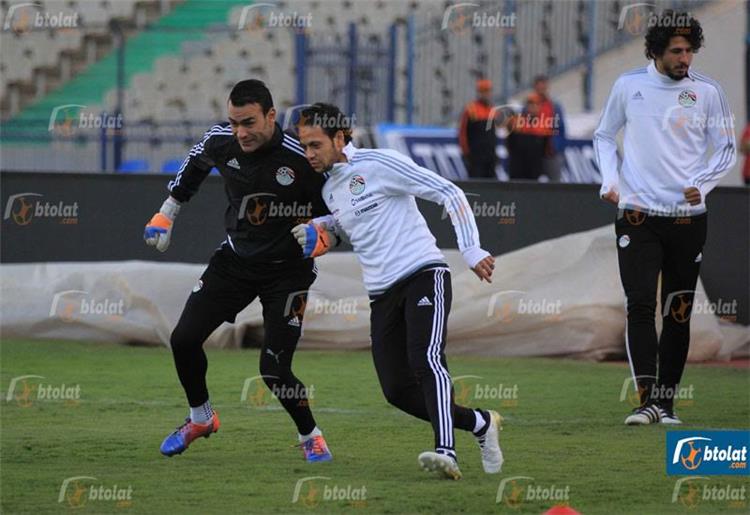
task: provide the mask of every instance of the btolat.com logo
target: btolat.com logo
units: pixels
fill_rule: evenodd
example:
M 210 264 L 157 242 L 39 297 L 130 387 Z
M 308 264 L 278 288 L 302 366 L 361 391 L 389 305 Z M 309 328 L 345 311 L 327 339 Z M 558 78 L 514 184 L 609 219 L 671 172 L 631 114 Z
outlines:
M 456 35 L 461 35 L 465 34 L 469 31 L 483 29 L 499 31 L 502 33 L 514 33 L 517 21 L 517 16 L 515 12 L 504 12 L 496 9 L 488 11 L 480 9 L 480 4 L 471 2 L 462 2 L 448 5 L 443 13 L 441 26 L 441 30 L 450 32 Z
M 52 109 L 48 124 L 48 131 L 62 138 L 71 138 L 86 132 L 97 133 L 103 131 L 110 135 L 120 134 L 125 125 L 122 113 L 112 114 L 105 112 L 94 112 L 88 109 L 88 105 L 76 104 L 65 104 L 56 106 Z
M 680 13 L 669 11 L 658 12 L 655 10 L 656 6 L 654 3 L 641 2 L 639 3 L 633 3 L 623 6 L 619 13 L 617 29 L 620 31 L 625 31 L 632 35 L 641 35 L 646 33 L 652 27 L 662 27 L 674 29 L 676 35 L 680 35 L 684 36 L 690 34 L 691 22 L 692 16 L 690 12 Z
M 18 406 L 22 408 L 28 408 L 39 402 L 62 402 L 66 406 L 77 406 L 80 402 L 80 385 L 60 384 L 46 383 L 43 375 L 28 375 L 18 376 L 11 379 L 6 396 L 6 403 L 14 402 Z
M 648 391 L 648 397 L 668 400 L 672 401 L 675 408 L 683 408 L 693 406 L 695 402 L 695 389 L 693 384 L 673 386 L 672 388 L 662 384 L 657 384 L 657 376 L 649 375 L 639 375 L 626 377 L 623 382 L 620 391 L 619 401 L 628 403 L 633 408 L 638 408 L 641 404 L 641 399 L 644 398 Z
M 499 483 L 495 501 L 496 504 L 516 510 L 536 504 L 548 504 L 552 503 L 556 505 L 567 506 L 570 504 L 570 485 L 565 486 L 552 484 L 547 485 L 536 482 L 534 478 L 530 476 L 523 476 L 522 475 L 505 478 Z
M 518 290 L 504 290 L 492 294 L 489 299 L 486 317 L 503 323 L 508 324 L 519 318 L 537 318 L 547 322 L 560 322 L 562 313 L 562 300 L 550 298 L 531 298 L 526 291 Z
M 41 2 L 25 2 L 23 3 L 16 3 L 10 6 L 5 14 L 3 25 L 3 31 L 11 31 L 18 35 L 22 35 L 28 32 L 43 30 L 71 30 L 77 28 L 79 23 L 79 19 L 78 12 L 72 11 L 51 11 L 45 10 Z
M 99 319 L 103 319 L 114 322 L 119 322 L 123 320 L 127 306 L 124 298 L 105 297 L 101 298 L 92 295 L 88 292 L 83 290 L 68 290 L 55 293 L 50 306 L 49 317 L 68 323 Z
M 92 476 L 75 476 L 64 479 L 61 485 L 58 496 L 58 503 L 65 504 L 72 508 L 81 508 L 89 503 L 94 502 L 111 506 L 118 508 L 128 508 L 132 506 L 132 486 L 120 486 L 116 484 L 106 485 L 98 482 L 97 478 Z
M 452 380 L 455 393 L 455 400 L 457 404 L 466 405 L 472 404 L 476 401 L 493 401 L 503 407 L 514 407 L 518 405 L 518 384 L 489 383 L 483 380 L 482 376 L 472 375 L 459 375 L 453 377 Z
M 750 444 L 750 431 L 673 431 L 667 433 L 666 446 L 667 473 L 671 475 L 677 474 L 688 475 L 750 475 L 748 467 L 748 448 Z
M 367 489 L 365 485 L 345 485 L 333 484 L 330 477 L 324 476 L 308 476 L 298 480 L 295 484 L 291 502 L 309 508 L 315 508 L 322 502 L 333 502 L 349 508 L 363 508 L 367 506 Z
M 245 218 L 254 226 L 259 226 L 264 224 L 269 220 L 277 220 L 281 219 L 290 220 L 294 220 L 298 223 L 302 223 L 312 218 L 312 203 L 300 204 L 296 200 L 290 203 L 286 203 L 276 200 L 277 195 L 273 193 L 262 192 L 243 196 L 238 212 L 238 220 Z M 277 180 L 281 177 L 287 177 L 290 175 L 285 175 L 277 174 Z M 293 176 L 293 170 L 287 170 L 291 172 Z
M 265 374 L 244 379 L 240 402 L 255 408 L 266 408 L 273 398 L 283 401 L 288 400 L 294 401 L 299 407 L 313 407 L 315 397 L 315 385 L 302 386 L 299 382 L 293 386 L 282 385 L 279 376 Z M 284 349 L 276 353 L 267 348 L 264 352 L 279 364 L 283 357 Z
M 673 488 L 672 497 L 672 503 L 680 505 L 690 510 L 695 510 L 701 505 L 714 511 L 747 510 L 747 490 L 745 485 L 736 486 L 725 482 L 718 482 L 711 478 L 704 476 L 689 476 L 677 479 Z
M 66 202 L 59 200 L 48 200 L 43 194 L 32 192 L 25 192 L 9 195 L 4 212 L 3 221 L 7 221 L 20 226 L 28 226 L 35 220 L 47 220 L 56 223 L 69 225 L 78 223 L 78 202 Z
M 516 202 L 504 203 L 500 201 L 490 202 L 482 201 L 479 193 L 465 192 L 473 218 L 484 218 L 496 220 L 496 223 L 502 225 L 512 225 L 516 224 Z M 465 210 L 465 206 L 460 206 L 454 211 L 454 215 L 460 219 L 466 216 Z M 448 218 L 451 214 L 446 207 L 442 209 L 441 220 Z

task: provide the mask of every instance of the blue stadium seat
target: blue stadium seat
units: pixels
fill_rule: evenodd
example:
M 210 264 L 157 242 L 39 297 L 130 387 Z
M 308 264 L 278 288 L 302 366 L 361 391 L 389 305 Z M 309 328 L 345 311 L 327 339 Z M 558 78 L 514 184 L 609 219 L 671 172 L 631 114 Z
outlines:
M 180 170 L 183 161 L 178 159 L 170 159 L 165 161 L 162 165 L 161 172 L 169 174 L 176 174 Z M 217 168 L 213 167 L 210 173 L 212 175 L 220 175 Z
M 133 159 L 129 160 L 123 161 L 117 171 L 121 173 L 132 173 L 147 172 L 151 170 L 150 164 L 147 160 Z
M 178 159 L 170 159 L 163 162 L 161 170 L 162 173 L 177 173 L 182 165 L 182 160 Z

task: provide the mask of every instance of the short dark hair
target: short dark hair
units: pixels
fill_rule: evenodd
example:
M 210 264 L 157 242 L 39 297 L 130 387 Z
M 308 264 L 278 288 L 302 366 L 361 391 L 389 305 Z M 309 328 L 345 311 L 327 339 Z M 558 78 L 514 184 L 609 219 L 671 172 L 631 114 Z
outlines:
M 343 114 L 341 110 L 336 106 L 332 104 L 322 103 L 315 103 L 301 111 L 298 126 L 319 126 L 332 140 L 338 131 L 342 131 L 344 136 L 345 143 L 351 142 L 354 116 L 350 117 Z
M 252 103 L 256 103 L 260 105 L 265 116 L 273 106 L 273 102 L 271 94 L 267 87 L 262 81 L 255 79 L 249 79 L 238 82 L 233 88 L 229 96 L 229 100 L 235 107 L 241 107 Z
M 548 77 L 546 75 L 542 74 L 538 75 L 536 75 L 533 80 L 533 84 L 535 85 L 540 82 L 546 82 L 548 81 Z
M 670 10 L 665 10 L 655 18 L 654 23 L 650 23 L 645 38 L 645 54 L 648 59 L 654 59 L 663 55 L 669 44 L 671 38 L 680 36 L 685 38 L 691 46 L 693 52 L 697 53 L 702 46 L 704 41 L 702 28 L 698 20 L 692 17 L 689 12 L 677 12 Z

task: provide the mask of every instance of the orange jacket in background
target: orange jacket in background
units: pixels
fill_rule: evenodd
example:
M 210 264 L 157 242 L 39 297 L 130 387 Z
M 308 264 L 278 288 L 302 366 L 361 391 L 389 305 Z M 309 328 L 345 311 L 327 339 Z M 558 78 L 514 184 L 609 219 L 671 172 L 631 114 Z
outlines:
M 468 156 L 473 154 L 480 155 L 487 153 L 494 155 L 497 144 L 497 139 L 494 120 L 495 114 L 493 107 L 486 103 L 479 100 L 475 100 L 468 103 L 462 112 L 459 125 L 458 138 L 461 151 L 463 156 Z

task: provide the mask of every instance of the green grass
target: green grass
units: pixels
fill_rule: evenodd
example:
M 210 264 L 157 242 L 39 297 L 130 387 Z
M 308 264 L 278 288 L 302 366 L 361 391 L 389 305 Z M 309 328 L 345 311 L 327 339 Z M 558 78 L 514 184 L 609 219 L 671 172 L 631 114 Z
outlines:
M 506 420 L 502 441 L 506 460 L 502 475 L 484 475 L 472 436 L 458 431 L 456 441 L 464 480 L 456 482 L 440 480 L 418 469 L 416 455 L 432 446 L 431 426 L 398 412 L 383 401 L 368 352 L 297 352 L 294 371 L 309 386 L 314 386 L 313 410 L 335 457 L 333 463 L 305 464 L 295 444 L 293 423 L 268 394 L 264 403 L 240 401 L 244 380 L 257 375 L 257 350 L 209 350 L 209 385 L 213 402 L 221 415 L 222 429 L 208 440 L 198 440 L 184 455 L 168 459 L 158 453 L 160 441 L 187 413 L 168 349 L 75 343 L 6 341 L 1 350 L 2 433 L 0 438 L 1 512 L 6 513 L 319 513 L 353 511 L 388 513 L 541 513 L 555 503 L 521 500 L 516 507 L 495 499 L 503 478 L 530 476 L 534 481 L 517 479 L 515 485 L 568 490 L 570 506 L 582 513 L 746 513 L 750 504 L 700 499 L 692 509 L 671 501 L 676 478 L 665 474 L 665 426 L 625 427 L 622 422 L 630 404 L 619 399 L 623 381 L 630 373 L 625 365 L 542 359 L 449 358 L 452 374 L 482 376 L 462 380 L 468 404 L 499 408 Z M 688 429 L 749 428 L 750 372 L 746 369 L 689 365 L 682 385 L 693 385 L 693 401 L 679 409 Z M 37 399 L 38 384 L 79 388 L 80 399 L 71 401 Z M 474 400 L 476 385 L 500 385 L 518 390 L 516 399 Z M 131 500 L 125 503 L 86 499 L 91 487 L 131 489 Z M 45 377 L 25 381 L 31 392 L 29 400 L 4 400 L 12 378 L 32 374 Z M 332 488 L 366 488 L 364 501 L 324 500 L 324 492 Z M 724 475 L 692 485 L 744 488 L 750 497 L 750 480 Z M 291 503 L 296 482 L 308 476 L 328 476 L 305 483 L 300 491 L 310 502 Z M 60 504 L 57 499 L 64 479 L 76 476 L 93 476 L 70 483 Z M 77 501 L 73 494 L 76 486 L 87 489 Z M 17 383 L 16 397 L 22 397 L 23 381 Z M 250 395 L 263 391 L 253 386 Z

